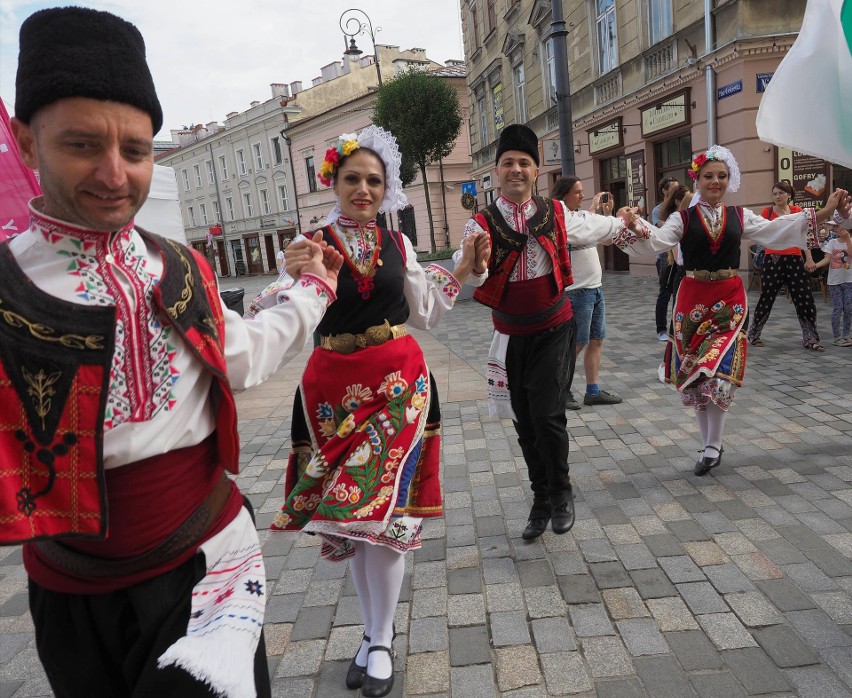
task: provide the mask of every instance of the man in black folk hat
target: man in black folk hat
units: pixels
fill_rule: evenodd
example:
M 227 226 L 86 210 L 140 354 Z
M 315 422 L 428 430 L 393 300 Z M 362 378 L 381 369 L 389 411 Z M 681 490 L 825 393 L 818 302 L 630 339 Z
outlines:
M 210 264 L 191 249 L 135 227 L 134 218 L 148 195 L 153 169 L 152 143 L 163 120 L 140 33 L 133 25 L 109 13 L 73 7 L 37 11 L 21 27 L 13 132 L 25 164 L 39 171 L 43 195 L 30 201 L 30 229 L 0 247 L 0 521 L 0 544 L 22 544 L 38 652 L 56 697 L 111 698 L 117 696 L 269 696 L 271 692 L 262 632 L 267 579 L 250 507 L 226 472 L 238 472 L 239 440 L 233 389 L 249 387 L 269 377 L 282 362 L 299 353 L 333 298 L 341 256 L 307 240 L 314 256 L 281 303 L 248 322 L 222 304 Z
M 502 129 L 497 149 L 496 170 L 501 196 L 468 221 L 463 236 L 485 230 L 491 235 L 492 253 L 487 268 L 476 269 L 467 282 L 478 287 L 473 298 L 492 308 L 495 330 L 489 354 L 487 377 L 491 415 L 512 418 L 529 474 L 534 500 L 522 537 L 528 541 L 543 534 L 550 520 L 555 534 L 565 533 L 574 525 L 574 505 L 568 465 L 569 439 L 566 427 L 566 403 L 575 363 L 575 329 L 571 304 L 564 290 L 573 282 L 568 245 L 584 246 L 612 242 L 625 247 L 638 237 L 631 229 L 635 212 L 623 207 L 614 218 L 583 211 L 569 212 L 562 202 L 534 195 L 539 163 L 538 138 L 526 125 L 514 124 Z

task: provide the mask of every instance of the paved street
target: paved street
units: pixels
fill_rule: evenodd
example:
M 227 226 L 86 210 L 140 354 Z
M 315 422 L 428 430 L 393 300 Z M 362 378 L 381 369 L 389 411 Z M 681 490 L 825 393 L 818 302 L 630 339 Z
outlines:
M 532 498 L 511 423 L 488 418 L 482 375 L 491 330 L 487 310 L 471 301 L 460 302 L 435 332 L 417 332 L 442 392 L 445 517 L 427 522 L 423 548 L 407 558 L 408 570 L 396 619 L 397 684 L 391 696 L 524 697 L 572 695 L 614 698 L 731 698 L 748 695 L 835 698 L 852 696 L 852 348 L 831 346 L 830 306 L 817 299 L 818 323 L 826 349 L 824 355 L 804 350 L 792 306 L 780 296 L 763 336 L 767 347 L 750 351 L 746 382 L 729 414 L 723 465 L 704 479 L 691 475 L 696 453 L 692 414 L 683 409 L 674 391 L 656 380 L 663 344 L 656 340 L 653 320 L 656 280 L 609 274 L 604 279 L 608 309 L 608 331 L 601 385 L 624 395 L 624 404 L 569 412 L 572 475 L 577 491 L 577 524 L 571 533 L 526 543 L 520 539 Z M 257 508 L 270 588 L 265 629 L 275 696 L 283 698 L 357 696 L 343 686 L 346 669 L 361 636 L 358 605 L 345 565 L 320 561 L 318 538 L 265 532 L 281 502 L 292 396 L 307 352 L 264 385 L 238 396 L 243 444 L 240 484 Z M 0 698 L 51 695 L 35 651 L 20 549 L 0 549 Z M 268 279 L 239 279 L 249 294 Z

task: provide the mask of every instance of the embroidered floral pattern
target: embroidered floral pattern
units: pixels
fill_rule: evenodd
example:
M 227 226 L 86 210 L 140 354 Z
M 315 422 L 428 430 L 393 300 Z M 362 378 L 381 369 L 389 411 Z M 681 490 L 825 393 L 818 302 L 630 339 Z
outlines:
M 632 245 L 640 240 L 646 240 L 650 238 L 650 230 L 641 220 L 637 220 L 635 225 L 639 228 L 638 232 L 635 232 L 626 226 L 621 218 L 622 224 L 613 237 L 613 242 L 618 248 L 623 250 Z
M 435 264 L 430 264 L 425 267 L 425 272 L 427 276 L 449 300 L 454 301 L 461 290 L 461 286 L 452 274 L 439 265 Z
M 348 387 L 342 401 L 343 408 L 350 412 L 354 411 L 362 404 L 373 399 L 373 393 L 369 388 L 365 388 L 360 384 L 353 384 Z
M 150 420 L 159 413 L 173 408 L 176 400 L 173 389 L 180 376 L 175 366 L 176 348 L 170 341 L 172 328 L 163 325 L 154 309 L 153 293 L 159 280 L 147 270 L 145 245 L 130 225 L 110 236 L 97 232 L 63 226 L 34 214 L 32 218 L 32 230 L 56 248 L 57 253 L 68 259 L 66 273 L 78 279 L 76 290 L 78 299 L 85 304 L 116 307 L 116 335 L 111 367 L 104 426 L 107 431 L 125 422 Z M 129 298 L 118 275 L 129 282 L 133 290 Z

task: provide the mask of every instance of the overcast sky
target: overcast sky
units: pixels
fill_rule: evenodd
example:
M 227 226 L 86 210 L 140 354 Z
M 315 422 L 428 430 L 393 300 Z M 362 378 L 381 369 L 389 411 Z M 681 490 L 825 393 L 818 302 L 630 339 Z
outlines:
M 353 0 L 197 0 L 170 2 L 163 0 L 118 0 L 51 2 L 23 0 L 0 0 L 0 96 L 13 114 L 19 27 L 27 16 L 46 7 L 72 4 L 110 11 L 136 24 L 146 41 L 148 59 L 164 113 L 164 126 L 157 139 L 170 139 L 169 130 L 191 123 L 222 122 L 227 112 L 248 110 L 251 100 L 265 101 L 271 96 L 269 84 L 275 82 L 289 83 L 300 80 L 306 89 L 323 66 L 341 59 L 344 41 L 338 22 L 343 11 L 354 6 L 366 11 L 377 31 L 376 42 L 407 48 L 417 47 L 426 49 L 428 57 L 439 62 L 464 58 L 458 0 L 360 0 L 353 6 Z M 364 53 L 373 53 L 369 37 L 355 37 Z

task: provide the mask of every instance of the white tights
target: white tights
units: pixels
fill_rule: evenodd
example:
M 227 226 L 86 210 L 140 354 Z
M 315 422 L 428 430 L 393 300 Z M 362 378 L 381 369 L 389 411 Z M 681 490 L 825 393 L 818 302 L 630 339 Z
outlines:
M 724 429 L 727 412 L 711 401 L 706 405 L 706 410 L 696 411 L 696 419 L 701 436 L 703 449 L 712 448 L 717 452 L 706 455 L 714 457 L 721 451 Z
M 393 670 L 392 658 L 384 651 L 368 653 L 369 646 L 391 647 L 393 638 L 393 622 L 405 571 L 405 560 L 404 555 L 384 546 L 356 541 L 354 554 L 349 563 L 364 622 L 365 634 L 371 640 L 362 642 L 355 660 L 359 666 L 366 666 L 370 676 L 381 679 L 389 678 Z

